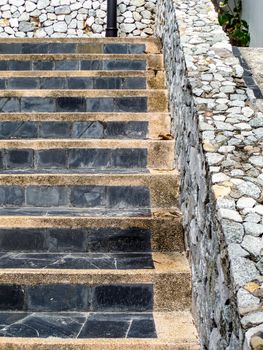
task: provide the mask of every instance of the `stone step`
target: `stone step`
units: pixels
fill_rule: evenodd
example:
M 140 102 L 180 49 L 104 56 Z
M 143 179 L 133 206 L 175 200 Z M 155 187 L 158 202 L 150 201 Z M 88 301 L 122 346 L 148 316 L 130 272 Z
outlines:
M 55 90 L 0 90 L 0 113 L 28 112 L 117 112 L 168 112 L 168 96 L 166 90 L 157 90 Z
M 170 253 L 152 253 L 153 268 L 139 269 L 70 269 L 36 268 L 24 268 L 19 266 L 0 268 L 0 305 L 2 311 L 58 311 L 94 311 L 109 312 L 132 311 L 136 312 L 155 311 L 182 311 L 190 308 L 191 300 L 191 293 L 190 270 L 187 259 L 182 254 Z
M 0 113 L 0 139 L 47 138 L 54 138 L 58 139 L 65 138 L 89 138 L 96 139 L 134 138 L 157 138 L 161 135 L 166 135 L 170 133 L 170 117 L 168 113 L 134 113 L 130 112 L 118 113 L 91 113 Z
M 117 88 L 137 89 L 146 87 L 150 89 L 165 89 L 165 76 L 164 71 L 144 70 L 123 71 L 107 70 L 74 71 L 1 71 L 0 89 L 24 89 L 41 88 L 54 89 L 69 88 L 73 89 L 82 88 L 88 89 Z
M 39 252 L 117 252 L 125 251 L 126 252 L 141 252 L 158 251 L 163 252 L 176 251 L 181 252 L 185 250 L 183 231 L 181 220 L 181 213 L 177 210 L 152 210 L 150 214 L 140 216 L 137 211 L 133 216 L 117 215 L 119 213 L 108 212 L 108 216 L 95 216 L 92 210 L 89 216 L 74 216 L 73 213 L 67 213 L 67 216 L 59 215 L 58 211 L 53 214 L 42 216 L 35 212 L 36 216 L 31 216 L 26 212 L 16 212 L 12 215 L 1 216 L 0 225 L 0 240 L 1 248 L 3 252 L 20 250 L 26 252 L 32 251 Z
M 119 54 L 140 54 L 144 53 L 148 54 L 153 53 L 159 53 L 161 50 L 161 46 L 160 41 L 156 38 L 149 38 L 145 39 L 141 38 L 96 38 L 96 40 L 89 38 L 14 38 L 0 38 L 0 54 L 26 54 L 41 53 L 39 54 L 48 53 L 76 53 Z
M 63 259 L 67 256 L 74 256 L 84 263 L 86 257 L 93 256 L 97 257 L 98 261 L 107 262 L 102 266 L 110 266 L 106 264 L 110 262 L 112 268 L 120 268 L 126 262 L 132 261 L 132 265 L 146 259 L 148 261 L 149 255 L 151 258 L 151 236 L 152 232 L 148 229 L 144 229 L 136 227 L 131 227 L 126 229 L 106 227 L 102 228 L 91 228 L 90 227 L 77 229 L 61 228 L 6 228 L 0 229 L 1 254 L 6 253 L 15 259 L 18 258 L 30 257 L 30 261 L 38 260 L 40 263 L 42 258 L 45 267 L 45 261 L 50 259 L 54 262 L 54 258 L 59 257 L 57 260 Z M 183 251 L 182 238 L 180 242 L 180 237 L 175 238 L 178 243 L 168 248 L 174 251 Z M 115 259 L 123 263 L 115 265 Z M 5 255 L 0 255 L 2 259 Z M 32 267 L 31 263 L 28 267 Z
M 57 70 L 61 71 L 75 70 L 79 71 L 102 70 L 148 70 L 163 70 L 163 60 L 161 54 L 131 54 L 133 55 L 127 54 L 26 54 L 28 55 L 20 54 L 6 54 L 1 56 L 0 65 L 0 71 L 48 71 Z
M 0 190 L 1 210 L 6 209 L 22 209 L 26 210 L 32 208 L 36 208 L 44 213 L 47 209 L 60 210 L 72 210 L 76 212 L 91 208 L 94 210 L 122 210 L 126 211 L 139 209 L 149 210 L 153 208 L 168 208 L 174 197 L 172 193 L 168 198 L 163 197 L 160 190 L 150 192 L 149 188 L 144 186 L 118 185 L 113 186 L 101 185 L 76 185 L 68 186 L 62 185 L 58 186 L 50 185 L 49 186 L 41 185 L 34 186 L 30 185 L 24 187 L 19 185 L 13 186 L 0 185 Z M 161 203 L 157 202 L 159 197 L 162 199 Z M 151 199 L 151 194 L 156 196 Z M 158 207 L 154 206 L 156 202 Z
M 35 206 L 39 203 L 39 207 L 55 206 L 90 208 L 116 208 L 116 206 L 125 209 L 149 207 L 154 208 L 171 208 L 178 205 L 179 186 L 178 171 L 152 171 L 148 173 L 112 173 L 70 174 L 61 173 L 59 174 L 36 174 L 32 173 L 20 174 L 0 174 L 0 199 L 2 207 L 22 206 L 20 207 Z
M 40 312 L 35 314 L 14 312 L 6 313 L 2 312 L 0 317 L 3 321 L 3 327 L 1 331 L 0 344 L 0 349 L 21 350 L 33 350 L 37 349 L 46 350 L 122 350 L 125 348 L 131 350 L 200 350 L 197 333 L 193 323 L 192 315 L 188 312 L 172 312 L 122 313 L 47 313 Z
M 174 140 L 104 140 L 82 139 L 66 140 L 46 139 L 30 140 L 0 140 L 0 150 L 1 160 L 0 167 L 2 171 L 19 170 L 56 169 L 87 169 L 138 168 L 162 169 L 169 170 L 174 169 L 174 161 L 173 157 L 174 147 Z

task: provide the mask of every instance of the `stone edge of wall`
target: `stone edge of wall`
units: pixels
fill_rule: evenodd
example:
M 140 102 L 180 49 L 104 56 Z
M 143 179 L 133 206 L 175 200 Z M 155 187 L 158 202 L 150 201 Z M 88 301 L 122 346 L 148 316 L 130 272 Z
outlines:
M 263 161 L 262 150 L 263 128 L 263 115 L 257 108 L 253 93 L 245 86 L 243 78 L 243 69 L 234 55 L 229 40 L 218 23 L 216 14 L 211 0 L 157 0 L 156 34 L 162 39 L 170 100 L 170 106 L 176 140 L 177 163 L 181 176 L 181 208 L 183 214 L 187 246 L 192 267 L 193 285 L 193 310 L 201 339 L 202 349 L 216 350 L 262 349 L 263 314 L 262 310 L 263 292 L 263 262 L 261 258 L 263 226 Z

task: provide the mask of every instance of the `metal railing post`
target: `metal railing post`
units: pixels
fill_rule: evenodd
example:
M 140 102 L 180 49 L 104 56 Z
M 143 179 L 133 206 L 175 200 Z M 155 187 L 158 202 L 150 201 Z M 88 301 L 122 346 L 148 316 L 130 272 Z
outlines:
M 106 37 L 117 37 L 118 33 L 117 24 L 117 0 L 107 0 L 107 20 Z

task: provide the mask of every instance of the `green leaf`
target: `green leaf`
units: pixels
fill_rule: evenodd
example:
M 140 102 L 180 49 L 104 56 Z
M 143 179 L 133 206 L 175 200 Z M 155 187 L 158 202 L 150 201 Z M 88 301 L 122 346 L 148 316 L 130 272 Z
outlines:
M 229 0 L 222 0 L 219 4 L 219 10 L 218 19 L 220 24 L 228 35 L 232 44 L 238 46 L 248 46 L 250 42 L 249 26 L 247 22 L 242 19 L 242 0 L 235 0 L 235 6 L 233 7 L 229 5 Z
M 222 15 L 218 15 L 220 16 L 218 17 L 220 25 L 222 25 L 222 26 L 230 22 L 232 17 L 230 14 L 226 13 Z

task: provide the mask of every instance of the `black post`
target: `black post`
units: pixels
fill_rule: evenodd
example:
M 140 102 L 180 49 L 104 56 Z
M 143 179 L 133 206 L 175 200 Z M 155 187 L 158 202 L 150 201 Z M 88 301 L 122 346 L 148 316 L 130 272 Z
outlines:
M 107 0 L 107 20 L 106 37 L 117 37 L 118 32 L 117 25 L 117 0 Z

